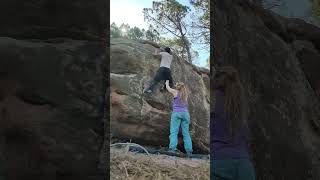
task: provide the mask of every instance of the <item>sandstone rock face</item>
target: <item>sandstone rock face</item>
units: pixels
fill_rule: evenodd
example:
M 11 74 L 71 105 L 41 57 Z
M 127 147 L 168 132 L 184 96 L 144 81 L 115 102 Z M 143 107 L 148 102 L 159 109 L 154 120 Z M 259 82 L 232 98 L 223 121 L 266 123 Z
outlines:
M 2 27 L 0 31 L 0 36 L 7 36 L 22 39 L 44 39 L 60 37 L 66 37 L 83 40 L 85 39 L 92 40 L 96 40 L 106 36 L 106 30 L 108 23 L 107 10 L 109 1 L 101 0 L 92 0 L 90 1 L 82 0 L 67 1 L 47 0 L 27 1 L 21 0 L 12 0 L 8 1 L 0 1 L 0 23 Z
M 250 103 L 251 110 L 250 119 L 252 126 L 252 136 L 253 140 L 251 145 L 253 160 L 259 180 L 269 180 L 288 179 L 293 180 L 310 179 L 315 180 L 320 179 L 320 105 L 319 100 L 320 58 L 319 35 L 320 29 L 301 20 L 284 18 L 262 9 L 246 1 L 238 0 L 226 0 L 213 2 L 214 20 L 214 49 L 216 66 L 223 65 L 232 65 L 239 69 Z
M 9 173 L 9 179 L 13 178 L 11 174 L 21 175 L 22 180 L 27 177 L 42 178 L 46 179 L 61 175 L 81 177 L 93 176 L 98 174 L 98 164 L 103 136 L 103 122 L 105 86 L 106 63 L 104 54 L 105 46 L 97 42 L 93 42 L 69 40 L 61 43 L 33 42 L 2 37 L 0 41 L 0 69 L 1 79 L 0 98 L 1 146 L 0 150 L 1 154 L 0 168 L 3 174 Z
M 105 95 L 108 83 L 107 78 L 108 73 L 105 37 L 108 20 L 105 16 L 108 11 L 107 6 L 108 1 L 99 0 L 87 1 L 82 0 L 68 1 L 43 0 L 35 1 L 27 1 L 17 0 L 7 1 L 0 1 L 0 21 L 1 25 L 0 36 L 0 179 L 12 180 L 23 179 L 46 180 L 81 179 L 105 179 L 105 174 L 109 172 L 104 166 L 102 171 L 98 166 L 104 161 L 101 150 L 105 138 L 104 144 L 109 144 L 108 138 L 104 137 L 104 124 L 103 119 L 105 111 Z
M 152 79 L 160 65 L 160 59 L 157 59 L 152 55 L 158 47 L 147 42 L 140 42 L 122 39 L 111 39 L 110 56 L 110 72 L 111 98 L 110 102 L 111 110 L 110 109 L 111 136 L 115 138 L 126 140 L 131 140 L 142 145 L 163 146 L 167 147 L 169 143 L 169 133 L 171 109 L 171 98 L 168 92 L 160 92 L 158 86 L 153 95 L 144 95 L 143 90 L 150 80 Z M 172 73 L 174 82 L 184 82 L 190 90 L 189 105 L 191 117 L 191 134 L 195 152 L 199 152 L 208 153 L 209 133 L 209 111 L 210 107 L 209 82 L 209 71 L 204 69 L 200 69 L 182 60 L 175 57 L 172 64 Z
M 312 24 L 319 25 L 319 24 L 316 19 L 313 15 L 312 9 L 313 3 L 312 1 L 304 0 L 256 0 L 258 1 L 265 2 L 261 4 L 263 4 L 265 8 L 269 9 L 278 14 L 285 17 L 296 18 L 302 19 L 307 22 Z

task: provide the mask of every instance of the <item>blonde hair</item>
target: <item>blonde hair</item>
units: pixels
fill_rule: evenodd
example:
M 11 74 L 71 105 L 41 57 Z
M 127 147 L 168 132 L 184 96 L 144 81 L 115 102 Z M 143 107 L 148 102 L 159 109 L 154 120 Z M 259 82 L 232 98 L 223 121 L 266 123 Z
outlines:
M 188 90 L 185 84 L 181 82 L 180 82 L 176 84 L 176 88 L 180 93 L 180 98 L 183 103 L 187 104 L 188 94 Z
M 227 117 L 226 117 L 230 133 L 230 134 L 234 140 L 236 134 L 238 134 L 238 129 L 240 126 L 247 125 L 247 121 L 249 110 L 246 97 L 245 97 L 243 88 L 238 71 L 233 67 L 231 66 L 219 67 L 214 77 L 214 84 L 215 88 L 222 90 L 225 94 L 225 103 L 224 105 L 226 112 Z

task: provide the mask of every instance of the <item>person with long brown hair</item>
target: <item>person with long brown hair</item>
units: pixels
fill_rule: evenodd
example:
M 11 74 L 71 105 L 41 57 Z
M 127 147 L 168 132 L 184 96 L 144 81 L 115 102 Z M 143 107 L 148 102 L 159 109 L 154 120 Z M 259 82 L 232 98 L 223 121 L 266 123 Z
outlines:
M 255 176 L 254 169 L 250 160 L 247 145 L 249 130 L 247 121 L 248 119 L 248 106 L 238 72 L 235 68 L 228 66 L 218 68 L 214 76 L 213 83 L 215 98 L 215 104 L 214 109 L 210 116 L 210 149 L 211 171 L 211 180 L 254 180 Z
M 166 89 L 174 96 L 173 100 L 172 105 L 173 110 L 171 115 L 170 130 L 170 139 L 169 150 L 174 152 L 178 152 L 177 148 L 178 140 L 178 136 L 180 125 L 181 127 L 183 137 L 184 145 L 185 150 L 188 155 L 191 155 L 193 150 L 192 149 L 192 142 L 191 137 L 189 132 L 190 120 L 190 116 L 188 108 L 188 90 L 185 84 L 181 82 L 177 83 L 174 89 L 169 86 L 169 82 L 167 79 L 166 84 Z

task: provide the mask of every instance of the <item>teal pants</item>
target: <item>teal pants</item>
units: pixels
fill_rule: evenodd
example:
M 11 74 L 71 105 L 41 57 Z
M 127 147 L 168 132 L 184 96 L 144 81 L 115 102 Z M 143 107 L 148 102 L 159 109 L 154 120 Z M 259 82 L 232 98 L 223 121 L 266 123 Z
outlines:
M 255 180 L 255 176 L 254 169 L 249 159 L 232 159 L 228 160 L 215 160 L 211 161 L 211 180 Z
M 184 144 L 185 149 L 187 153 L 192 153 L 192 141 L 189 132 L 190 118 L 190 114 L 187 112 L 173 112 L 171 116 L 170 131 L 170 140 L 169 149 L 172 150 L 177 150 L 178 139 L 178 135 L 180 126 L 181 126 Z

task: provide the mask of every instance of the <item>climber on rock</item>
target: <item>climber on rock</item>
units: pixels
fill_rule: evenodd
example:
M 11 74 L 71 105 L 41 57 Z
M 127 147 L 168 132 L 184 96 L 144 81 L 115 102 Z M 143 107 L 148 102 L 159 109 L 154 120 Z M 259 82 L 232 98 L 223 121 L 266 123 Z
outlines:
M 248 106 L 241 83 L 238 71 L 232 67 L 221 67 L 217 69 L 213 79 L 213 86 L 215 97 L 215 103 L 214 110 L 210 116 L 210 146 L 211 180 L 220 180 L 224 179 L 237 180 L 255 180 L 255 174 L 254 169 L 250 160 L 247 148 L 247 142 L 249 130 L 247 121 L 248 117 Z
M 156 51 L 157 52 L 153 55 L 160 58 L 161 56 L 161 60 L 160 67 L 157 72 L 150 84 L 148 88 L 145 89 L 144 93 L 148 93 L 149 94 L 153 92 L 155 86 L 162 80 L 169 80 L 170 87 L 172 88 L 173 86 L 173 81 L 170 68 L 173 57 L 171 54 L 171 49 L 168 47 L 166 47 L 163 51 L 159 53 Z M 163 85 L 163 89 L 161 90 L 164 90 L 165 85 Z
M 185 150 L 188 155 L 191 156 L 193 150 L 192 149 L 192 142 L 191 137 L 189 132 L 190 120 L 190 115 L 188 109 L 188 92 L 187 88 L 184 83 L 177 83 L 175 87 L 176 87 L 176 89 L 172 89 L 169 85 L 169 81 L 167 80 L 165 84 L 166 89 L 172 94 L 174 98 L 173 99 L 172 106 L 173 110 L 171 115 L 170 130 L 170 139 L 169 150 L 172 152 L 178 152 L 177 148 L 178 142 L 178 138 L 179 128 L 181 127 L 183 137 L 184 145 Z

